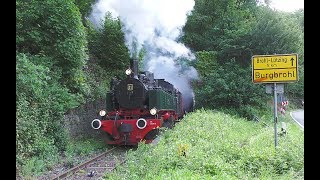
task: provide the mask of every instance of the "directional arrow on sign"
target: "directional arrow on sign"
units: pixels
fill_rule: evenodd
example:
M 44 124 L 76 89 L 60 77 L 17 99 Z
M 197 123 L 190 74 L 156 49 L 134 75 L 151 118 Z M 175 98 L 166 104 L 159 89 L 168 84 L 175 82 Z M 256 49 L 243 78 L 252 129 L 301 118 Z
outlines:
M 293 67 L 294 65 L 294 60 L 295 59 L 291 58 L 291 63 Z

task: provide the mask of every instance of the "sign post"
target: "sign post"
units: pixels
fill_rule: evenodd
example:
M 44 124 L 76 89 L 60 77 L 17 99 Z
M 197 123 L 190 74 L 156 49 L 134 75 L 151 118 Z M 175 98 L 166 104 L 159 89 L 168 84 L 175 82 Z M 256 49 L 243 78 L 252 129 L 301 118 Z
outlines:
M 275 143 L 275 147 L 277 147 L 277 119 L 278 121 L 277 112 L 277 87 L 275 82 L 274 84 L 274 131 Z
M 252 79 L 253 83 L 268 83 L 266 87 L 266 92 L 271 94 L 270 90 L 269 90 L 273 83 L 274 106 L 274 127 L 275 149 L 277 146 L 277 123 L 278 119 L 277 114 L 277 95 L 278 91 L 282 93 L 284 92 L 282 84 L 279 86 L 279 91 L 276 83 L 280 83 L 293 82 L 298 81 L 298 70 L 297 72 L 298 64 L 298 54 L 279 54 L 277 55 L 258 55 L 252 56 Z

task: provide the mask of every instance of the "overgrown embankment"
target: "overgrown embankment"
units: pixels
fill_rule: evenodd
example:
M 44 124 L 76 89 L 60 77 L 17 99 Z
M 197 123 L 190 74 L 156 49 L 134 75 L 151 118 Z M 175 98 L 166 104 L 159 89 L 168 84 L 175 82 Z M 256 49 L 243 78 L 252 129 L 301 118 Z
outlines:
M 96 110 L 91 109 L 79 114 L 74 115 L 66 114 L 74 109 L 94 100 L 104 98 L 109 86 L 110 78 L 114 76 L 127 67 L 126 63 L 129 58 L 129 54 L 124 42 L 124 35 L 121 30 L 121 25 L 118 20 L 105 18 L 105 27 L 97 31 L 85 17 L 91 12 L 91 6 L 94 0 L 86 1 L 81 0 L 77 1 L 61 0 L 56 1 L 48 0 L 34 0 L 30 1 L 16 0 L 16 7 L 16 133 L 16 173 L 23 175 L 34 175 L 52 168 L 59 160 L 59 155 L 64 154 L 71 145 L 75 133 L 68 130 L 77 127 L 77 134 L 87 135 L 91 133 L 90 125 L 79 128 L 81 124 L 85 124 L 87 120 L 93 118 L 91 116 L 84 120 L 77 117 Z M 65 118 L 69 118 L 69 122 L 65 123 Z
M 302 130 L 293 123 L 287 121 L 287 128 L 288 134 L 284 136 L 279 136 L 277 150 L 274 146 L 274 130 L 272 124 L 268 126 L 261 122 L 250 121 L 223 113 L 214 111 L 201 109 L 189 114 L 172 130 L 165 131 L 157 145 L 150 145 L 140 144 L 137 150 L 128 153 L 128 157 L 127 164 L 118 168 L 114 173 L 106 175 L 108 179 L 200 179 L 204 178 L 233 179 L 304 179 L 304 135 Z

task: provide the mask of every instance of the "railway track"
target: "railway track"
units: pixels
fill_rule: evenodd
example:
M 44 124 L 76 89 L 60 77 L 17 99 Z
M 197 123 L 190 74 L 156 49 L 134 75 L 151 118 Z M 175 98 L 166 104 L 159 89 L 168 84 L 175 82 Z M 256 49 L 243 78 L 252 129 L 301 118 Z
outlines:
M 127 150 L 127 148 L 123 147 L 113 147 L 113 148 L 94 157 L 81 164 L 74 167 L 54 177 L 53 180 L 57 180 L 66 179 L 71 180 L 69 179 L 84 180 L 90 179 L 90 180 L 102 178 L 105 173 L 109 171 L 110 172 L 116 168 L 116 166 L 125 162 L 125 154 Z

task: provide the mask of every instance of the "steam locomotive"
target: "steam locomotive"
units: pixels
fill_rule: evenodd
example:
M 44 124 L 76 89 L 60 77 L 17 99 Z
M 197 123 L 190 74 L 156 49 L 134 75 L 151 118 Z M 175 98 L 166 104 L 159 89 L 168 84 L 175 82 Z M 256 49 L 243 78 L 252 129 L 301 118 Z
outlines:
M 136 145 L 140 142 L 151 143 L 158 135 L 161 127 L 173 128 L 174 125 L 186 112 L 183 105 L 183 100 L 181 92 L 170 83 L 162 79 L 155 79 L 153 73 L 146 71 L 138 73 L 138 61 L 135 59 L 130 59 L 130 67 L 125 72 L 127 76 L 125 79 L 121 80 L 114 78 L 111 82 L 110 90 L 106 96 L 106 109 L 99 111 L 100 119 L 94 119 L 91 123 L 92 129 L 101 130 L 107 136 L 106 141 L 107 144 L 125 145 Z

